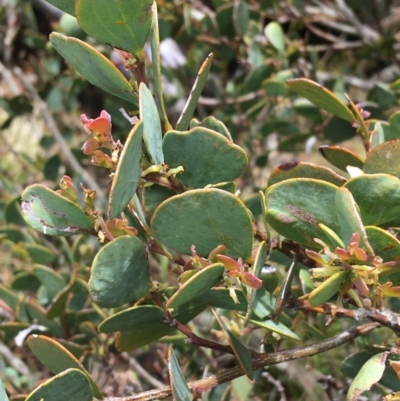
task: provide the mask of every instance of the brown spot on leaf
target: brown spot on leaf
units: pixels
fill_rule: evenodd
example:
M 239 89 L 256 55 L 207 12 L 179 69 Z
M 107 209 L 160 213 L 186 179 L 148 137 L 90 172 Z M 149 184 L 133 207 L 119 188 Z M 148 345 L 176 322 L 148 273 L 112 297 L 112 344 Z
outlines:
M 279 165 L 278 168 L 278 169 L 282 171 L 288 171 L 296 167 L 299 163 L 300 162 L 294 161 L 286 163 Z
M 294 206 L 290 204 L 286 206 L 290 213 L 298 219 L 313 225 L 317 228 L 318 228 L 318 222 L 314 215 L 308 212 L 301 210 Z

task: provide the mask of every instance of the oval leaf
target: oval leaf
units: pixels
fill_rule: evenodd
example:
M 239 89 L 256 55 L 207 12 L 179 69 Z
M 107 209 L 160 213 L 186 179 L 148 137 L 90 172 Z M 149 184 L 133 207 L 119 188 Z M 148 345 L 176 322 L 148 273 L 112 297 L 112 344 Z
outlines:
M 53 32 L 50 36 L 50 41 L 63 58 L 86 79 L 92 84 L 122 99 L 134 104 L 138 104 L 138 96 L 134 93 L 134 89 L 124 76 L 112 62 L 91 46 L 80 40 L 75 38 L 69 37 Z
M 224 265 L 220 263 L 215 263 L 201 270 L 184 283 L 179 289 L 169 300 L 167 304 L 167 308 L 174 308 L 178 306 L 182 305 L 195 298 L 218 283 L 221 279 L 222 275 L 224 271 Z
M 365 162 L 363 169 L 365 173 L 369 174 L 382 173 L 392 175 L 400 178 L 400 166 L 399 162 L 400 156 L 400 139 L 388 141 L 374 148 L 368 156 Z
M 114 47 L 122 49 L 134 55 L 142 51 L 145 43 L 149 35 L 152 21 L 152 8 L 153 0 L 138 0 L 134 1 L 116 0 L 76 0 L 76 13 L 78 21 L 82 28 L 90 35 L 97 39 Z
M 236 258 L 242 257 L 247 260 L 251 256 L 253 241 L 253 229 L 250 215 L 242 202 L 232 194 L 218 189 L 189 190 L 183 194 L 175 196 L 163 202 L 157 209 L 152 217 L 151 224 L 154 236 L 161 242 L 181 253 L 191 254 L 191 245 L 195 245 L 197 254 L 205 257 L 219 245 L 225 245 L 227 249 L 227 255 Z
M 95 397 L 100 399 L 103 398 L 100 390 L 89 374 L 80 362 L 64 347 L 56 341 L 48 337 L 35 334 L 30 336 L 27 341 L 30 348 L 35 355 L 53 374 L 57 374 L 67 369 L 72 368 L 80 370 L 86 376 Z
M 93 395 L 87 376 L 79 370 L 75 369 L 68 369 L 38 386 L 25 400 L 26 401 L 73 401 L 79 400 L 80 401 L 92 401 Z
M 350 122 L 354 122 L 355 118 L 347 106 L 333 93 L 329 90 L 323 87 L 317 83 L 305 78 L 300 78 L 298 79 L 291 79 L 287 82 L 290 90 L 294 91 L 301 96 L 307 99 L 317 106 L 333 114 L 334 115 Z
M 375 252 L 375 254 L 382 258 L 383 262 L 394 261 L 400 261 L 400 241 L 390 233 L 378 227 L 370 226 L 366 226 L 365 228 L 368 238 L 368 240 Z
M 346 401 L 356 401 L 360 394 L 370 389 L 372 385 L 378 382 L 381 378 L 386 368 L 385 364 L 388 352 L 383 352 L 375 355 L 371 358 L 364 364 L 351 384 L 347 394 Z
M 140 109 L 140 115 L 143 122 L 143 133 L 145 144 L 151 160 L 153 164 L 158 165 L 164 164 L 164 157 L 162 147 L 162 135 L 160 119 L 155 101 L 151 92 L 144 83 L 140 83 L 139 96 L 140 101 L 139 105 Z
M 277 167 L 272 171 L 268 179 L 268 187 L 279 182 L 292 178 L 312 178 L 324 181 L 329 182 L 337 186 L 342 186 L 346 181 L 346 179 L 337 174 L 332 170 L 326 167 L 322 166 L 315 165 L 311 163 L 301 162 L 288 162 Z
M 122 305 L 137 300 L 146 294 L 149 290 L 150 280 L 148 260 L 143 244 L 138 238 L 129 236 L 121 236 L 104 246 L 97 254 L 93 261 L 91 271 L 91 276 L 89 282 L 89 291 L 94 300 L 101 306 L 110 308 Z
M 346 246 L 349 244 L 353 234 L 356 233 L 360 234 L 361 241 L 371 256 L 374 253 L 368 241 L 366 233 L 359 214 L 358 208 L 350 191 L 346 188 L 342 187 L 337 190 L 335 197 L 335 204 L 340 227 L 341 239 Z
M 364 163 L 362 159 L 357 155 L 353 152 L 344 147 L 331 145 L 332 146 L 325 145 L 319 147 L 319 151 L 324 158 L 328 161 L 334 166 L 345 172 L 347 172 L 346 166 L 353 166 L 362 169 Z
M 266 196 L 267 222 L 280 234 L 288 238 L 310 247 L 316 247 L 316 243 L 312 239 L 319 238 L 325 239 L 325 235 L 319 226 L 322 223 L 338 233 L 339 229 L 336 212 L 333 206 L 335 201 L 335 196 L 337 187 L 332 184 L 319 180 L 298 178 L 283 181 L 268 188 L 265 195 Z
M 67 199 L 45 187 L 37 183 L 26 188 L 22 194 L 22 203 L 21 208 L 24 219 L 30 226 L 39 231 L 49 235 L 66 236 L 81 232 L 86 233 L 93 233 L 93 223 L 89 217 L 81 208 Z
M 272 45 L 279 53 L 283 54 L 285 51 L 285 37 L 282 28 L 280 24 L 274 21 L 271 21 L 265 28 L 264 32 L 269 41 Z
M 365 174 L 348 180 L 344 187 L 350 190 L 359 208 L 362 220 L 365 225 L 382 225 L 400 217 L 400 182 L 399 178 L 385 174 Z
M 178 177 L 186 187 L 193 189 L 196 188 L 203 188 L 207 185 L 211 184 L 215 184 L 227 181 L 232 181 L 239 177 L 245 170 L 248 162 L 246 154 L 240 147 L 234 144 L 219 133 L 202 127 L 198 127 L 185 132 L 173 131 L 166 132 L 163 142 L 163 149 L 166 161 L 169 166 L 173 168 L 181 166 L 185 169 Z
M 110 219 L 119 218 L 121 214 L 124 210 L 135 193 L 140 183 L 142 142 L 143 130 L 143 122 L 141 121 L 134 126 L 129 134 L 119 159 L 118 165 L 113 179 L 110 194 L 110 200 L 108 212 Z
M 141 324 L 152 322 L 160 322 L 164 315 L 164 311 L 160 308 L 154 305 L 144 305 L 140 306 L 135 306 L 131 308 L 126 309 L 113 315 L 109 317 L 100 324 L 98 328 L 99 332 L 108 333 L 113 333 L 119 331 L 126 330 Z
M 348 273 L 343 271 L 334 274 L 325 281 L 314 290 L 310 294 L 309 301 L 312 306 L 317 306 L 323 303 L 328 301 L 339 289 L 344 280 L 347 278 Z

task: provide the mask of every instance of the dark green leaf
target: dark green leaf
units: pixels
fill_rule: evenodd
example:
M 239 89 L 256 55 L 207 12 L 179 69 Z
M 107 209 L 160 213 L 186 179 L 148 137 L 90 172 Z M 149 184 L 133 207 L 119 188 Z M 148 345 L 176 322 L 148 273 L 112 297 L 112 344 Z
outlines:
M 152 0 L 136 0 L 136 2 L 120 0 L 77 0 L 75 9 L 79 24 L 90 35 L 97 39 L 114 47 L 122 49 L 134 55 L 140 54 L 143 50 L 146 41 L 149 35 L 152 21 Z
M 101 399 L 103 398 L 100 390 L 89 374 L 80 362 L 65 348 L 59 343 L 49 337 L 35 334 L 30 336 L 27 341 L 30 348 L 35 355 L 52 373 L 57 374 L 71 368 L 77 369 L 84 373 L 88 380 L 94 396 Z
M 202 269 L 183 284 L 179 289 L 169 300 L 167 304 L 167 308 L 175 308 L 190 301 L 190 300 L 195 298 L 221 281 L 222 275 L 224 271 L 224 266 L 220 263 L 216 263 Z M 206 304 L 206 298 L 201 300 Z
M 50 36 L 50 41 L 63 58 L 86 79 L 92 84 L 118 97 L 136 105 L 138 104 L 138 96 L 134 91 L 133 86 L 128 82 L 124 76 L 112 62 L 91 46 L 80 40 L 75 38 L 69 37 L 53 32 Z
M 155 101 L 151 92 L 144 83 L 140 83 L 139 98 L 140 115 L 143 122 L 143 137 L 148 153 L 153 164 L 158 165 L 164 164 L 164 157 L 162 148 L 163 144 L 160 119 Z
M 168 368 L 170 380 L 171 390 L 175 401 L 193 401 L 193 396 L 189 389 L 180 367 L 177 359 L 171 346 L 170 346 L 168 350 Z
M 313 179 L 296 178 L 283 181 L 268 188 L 265 195 L 266 196 L 267 222 L 280 234 L 288 238 L 299 242 L 307 246 L 316 247 L 315 238 L 325 239 L 325 235 L 319 226 L 322 223 L 337 232 L 339 229 L 336 212 L 333 206 L 337 187 L 327 182 Z
M 346 166 L 353 166 L 362 169 L 364 163 L 362 159 L 357 155 L 351 151 L 346 148 L 339 146 L 332 146 L 324 145 L 319 147 L 319 151 L 323 157 L 336 167 L 345 172 L 347 172 Z
M 129 302 L 136 301 L 146 294 L 149 290 L 150 280 L 148 260 L 144 245 L 138 238 L 129 236 L 121 236 L 104 246 L 97 254 L 93 261 L 89 283 L 89 291 L 94 300 L 101 306 L 109 308 L 119 306 Z
M 385 174 L 365 174 L 351 179 L 344 185 L 352 194 L 360 210 L 361 217 L 364 225 L 381 225 L 400 217 L 400 179 L 396 177 Z
M 268 179 L 268 187 L 279 182 L 292 178 L 312 178 L 324 181 L 329 182 L 337 186 L 343 185 L 346 181 L 346 179 L 337 174 L 332 170 L 326 167 L 304 162 L 288 162 L 277 167 L 272 171 Z
M 93 232 L 93 223 L 89 217 L 81 208 L 67 199 L 45 187 L 37 183 L 26 188 L 22 194 L 22 203 L 21 208 L 23 216 L 26 222 L 35 229 L 46 234 L 51 235 L 66 236 L 81 232 L 88 233 Z
M 246 169 L 248 160 L 244 151 L 238 146 L 234 144 L 219 133 L 201 127 L 197 127 L 185 132 L 173 131 L 166 132 L 163 142 L 163 149 L 166 162 L 172 169 L 181 166 L 185 169 L 178 177 L 186 187 L 193 189 L 198 188 L 202 188 L 209 184 L 215 184 L 227 181 L 232 181 L 239 177 Z
M 141 167 L 140 161 L 141 160 L 143 129 L 143 122 L 139 121 L 132 129 L 128 136 L 121 153 L 116 171 L 112 183 L 109 199 L 110 199 L 108 213 L 110 219 L 116 218 L 120 218 L 122 212 L 123 212 L 135 193 L 140 183 Z
M 333 93 L 317 83 L 305 78 L 301 78 L 297 79 L 292 79 L 288 81 L 289 89 L 294 91 L 301 96 L 303 96 L 317 106 L 341 118 L 350 122 L 354 122 L 355 118 L 347 106 Z
M 250 215 L 242 202 L 236 197 L 228 192 L 217 189 L 204 189 L 202 190 L 192 190 L 168 199 L 159 206 L 152 217 L 151 226 L 155 237 L 161 242 L 179 252 L 190 254 L 192 245 L 195 245 L 198 255 L 206 256 L 219 245 L 226 245 L 228 255 L 234 258 L 242 257 L 247 260 L 251 255 L 253 240 L 253 229 Z
M 43 383 L 32 392 L 25 400 L 28 401 L 75 401 L 77 400 L 82 401 L 92 401 L 93 397 L 92 391 L 87 376 L 79 370 L 75 369 L 68 369 Z
M 164 315 L 164 311 L 160 308 L 154 305 L 140 305 L 129 308 L 119 312 L 109 317 L 100 324 L 98 328 L 99 332 L 108 333 L 113 333 L 119 331 L 125 330 L 150 322 L 160 322 Z
M 399 162 L 400 156 L 400 138 L 395 140 L 387 141 L 373 149 L 369 155 L 368 155 L 363 168 L 364 172 L 368 174 L 376 174 L 380 173 L 389 174 L 400 178 L 400 166 Z

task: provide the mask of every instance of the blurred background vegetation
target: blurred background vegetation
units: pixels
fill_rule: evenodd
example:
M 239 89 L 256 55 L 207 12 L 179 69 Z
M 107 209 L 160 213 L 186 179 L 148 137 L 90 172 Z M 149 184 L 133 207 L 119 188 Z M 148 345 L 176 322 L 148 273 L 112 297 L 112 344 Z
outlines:
M 99 336 L 95 325 L 104 318 L 101 310 L 91 303 L 83 279 L 87 279 L 97 241 L 76 237 L 70 239 L 45 237 L 25 226 L 19 212 L 20 194 L 27 185 L 38 182 L 55 189 L 64 173 L 88 187 L 106 192 L 109 185 L 108 171 L 93 168 L 80 149 L 86 138 L 79 118 L 82 113 L 93 119 L 104 109 L 111 113 L 114 138 L 124 141 L 130 129 L 130 122 L 118 111 L 121 107 L 134 114 L 131 105 L 91 85 L 65 63 L 47 40 L 53 30 L 88 41 L 117 64 L 123 66 L 114 50 L 87 37 L 72 17 L 59 11 L 42 0 L 0 0 L 0 323 L 0 375 L 10 396 L 30 392 L 37 381 L 48 376 L 26 346 L 13 338 L 21 329 L 38 330 L 43 326 L 55 336 L 78 344 L 74 351 L 87 364 L 107 395 L 123 395 L 146 388 L 150 379 L 137 367 L 138 360 L 159 384 L 166 379 L 162 345 L 148 347 L 131 355 L 115 353 L 112 337 Z M 373 117 L 385 120 L 399 109 L 400 81 L 400 1 L 390 0 L 158 0 L 165 99 L 171 122 L 176 121 L 184 105 L 201 64 L 209 53 L 215 54 L 212 69 L 196 113 L 197 120 L 212 115 L 225 123 L 236 142 L 245 149 L 250 159 L 249 168 L 238 184 L 243 197 L 254 215 L 261 214 L 255 194 L 266 187 L 268 175 L 279 164 L 296 160 L 327 164 L 318 153 L 319 144 L 345 143 L 351 148 L 363 153 L 363 147 L 350 123 L 322 112 L 309 102 L 288 91 L 285 80 L 297 77 L 307 77 L 320 83 L 345 100 L 345 92 Z M 356 348 L 349 346 L 334 352 L 329 360 L 324 356 L 315 356 L 306 366 L 302 361 L 271 368 L 265 374 L 266 379 L 254 388 L 245 378 L 237 379 L 232 386 L 231 399 L 246 400 L 250 391 L 255 390 L 252 399 L 328 400 L 345 389 L 348 372 L 339 368 L 340 362 Z M 57 280 L 69 281 L 72 271 L 77 272 L 73 296 L 64 307 L 60 320 L 47 319 L 44 311 L 57 292 L 41 274 L 37 265 L 45 265 L 57 271 Z M 186 375 L 203 371 L 201 350 L 188 355 L 180 342 Z M 208 397 L 210 401 L 225 399 L 228 384 L 218 388 Z M 232 359 L 219 361 L 219 366 L 232 364 Z M 341 329 L 333 324 L 332 334 Z

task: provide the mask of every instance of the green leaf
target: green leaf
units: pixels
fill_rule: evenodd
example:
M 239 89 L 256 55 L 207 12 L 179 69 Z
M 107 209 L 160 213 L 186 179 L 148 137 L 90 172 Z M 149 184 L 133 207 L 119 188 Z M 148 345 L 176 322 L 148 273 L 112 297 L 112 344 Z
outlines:
M 190 123 L 190 129 L 197 127 L 203 127 L 213 131 L 215 131 L 226 137 L 229 141 L 233 141 L 230 133 L 228 129 L 223 122 L 219 121 L 219 120 L 212 116 L 209 116 L 205 118 L 200 122 L 195 119 L 192 119 Z
M 69 37 L 53 32 L 50 36 L 50 41 L 56 49 L 66 61 L 86 79 L 92 84 L 118 97 L 136 105 L 138 104 L 138 96 L 134 91 L 133 86 L 128 82 L 124 76 L 112 62 L 91 46 L 78 39 Z
M 126 330 L 145 323 L 152 322 L 160 322 L 164 315 L 164 311 L 160 308 L 154 305 L 140 305 L 129 308 L 119 312 L 109 317 L 100 324 L 98 328 L 99 332 L 106 333 L 113 333 L 119 331 Z
M 312 306 L 317 306 L 327 301 L 334 296 L 339 289 L 342 283 L 344 282 L 348 275 L 348 272 L 342 271 L 335 273 L 326 280 L 314 290 L 310 293 L 309 297 L 309 301 Z
M 33 271 L 35 275 L 46 288 L 48 297 L 51 299 L 59 292 L 65 287 L 67 286 L 67 283 L 61 275 L 57 273 L 52 269 L 48 267 L 40 265 L 35 265 Z
M 28 301 L 23 303 L 22 304 L 19 311 L 20 312 L 25 309 L 27 313 L 31 320 L 36 320 L 39 324 L 44 326 L 48 328 L 52 335 L 59 337 L 63 337 L 63 330 L 61 326 L 57 320 L 52 320 L 47 318 L 47 314 L 45 309 L 39 305 L 32 299 Z
M 168 350 L 168 367 L 171 389 L 174 401 L 193 401 L 193 396 L 189 389 L 180 367 L 171 345 Z
M 227 328 L 222 320 L 214 310 L 213 311 L 214 315 L 225 335 L 235 355 L 244 371 L 249 379 L 253 380 L 254 376 L 253 365 L 253 360 L 252 355 L 249 349 L 242 344 L 231 331 Z
M 324 145 L 319 147 L 319 151 L 323 157 L 333 165 L 343 171 L 347 172 L 346 166 L 353 166 L 362 169 L 364 162 L 360 157 L 353 152 L 344 147 L 331 145 L 332 146 Z
M 267 320 L 259 321 L 261 320 L 250 319 L 249 322 L 259 327 L 267 329 L 285 337 L 290 338 L 297 341 L 301 341 L 299 337 L 286 326 L 282 323 L 280 322 L 276 322 L 272 320 Z M 244 317 L 239 315 L 238 316 L 243 319 L 244 319 Z
M 375 355 L 371 358 L 364 364 L 351 384 L 347 394 L 346 401 L 356 401 L 360 394 L 370 389 L 372 385 L 378 382 L 381 378 L 385 370 L 385 364 L 388 352 L 383 352 Z
M 41 185 L 37 184 L 33 184 L 25 189 L 22 194 L 22 203 L 21 208 L 24 219 L 30 226 L 39 231 L 49 235 L 66 236 L 81 232 L 84 233 L 93 233 L 93 223 L 89 217 L 81 208 L 69 200 Z
M 244 37 L 246 35 L 248 27 L 249 21 L 249 8 L 246 2 L 242 0 L 237 0 L 239 1 L 235 1 L 233 11 L 233 21 L 235 28 L 236 32 L 240 37 Z
M 371 132 L 370 143 L 371 144 L 370 148 L 371 150 L 388 140 L 393 139 L 391 138 L 386 138 L 387 134 L 391 135 L 389 124 L 381 122 L 376 122 L 373 131 Z
M 335 197 L 335 203 L 340 229 L 341 235 L 340 237 L 345 245 L 349 245 L 351 239 L 353 234 L 356 233 L 360 234 L 360 238 L 362 243 L 365 247 L 370 255 L 373 255 L 374 253 L 368 241 L 367 235 L 359 213 L 358 208 L 350 191 L 346 188 L 342 187 L 337 190 Z
M 143 122 L 139 121 L 131 130 L 125 143 L 119 159 L 118 165 L 112 182 L 109 199 L 110 199 L 108 213 L 110 219 L 116 218 L 120 218 L 122 212 L 123 212 L 135 193 L 140 183 L 141 169 L 141 154 L 142 150 Z
M 3 322 L 1 323 L 0 324 L 0 330 L 4 335 L 4 337 L 1 337 L 6 341 L 10 341 L 14 339 L 18 334 L 21 331 L 25 330 L 30 327 L 30 323 L 12 322 Z
M 256 254 L 254 263 L 252 269 L 252 273 L 255 277 L 260 278 L 263 267 L 264 267 L 267 255 L 267 249 L 265 241 L 262 241 L 259 246 Z M 255 300 L 258 290 L 254 289 L 255 288 L 248 287 L 247 292 L 248 308 L 246 317 L 247 318 L 244 324 L 246 326 L 252 310 L 254 305 Z
M 363 168 L 364 172 L 368 174 L 376 174 L 380 173 L 389 174 L 400 178 L 400 166 L 399 162 L 400 154 L 400 138 L 395 140 L 387 141 L 373 149 L 368 155 Z
M 136 349 L 157 340 L 162 337 L 167 335 L 171 335 L 175 332 L 174 328 L 155 320 L 136 325 L 130 329 L 121 331 L 117 334 L 116 347 L 118 351 L 128 351 Z M 181 323 L 185 324 L 191 320 L 206 308 L 206 304 L 200 300 L 197 299 L 179 307 L 174 309 L 172 316 Z
M 247 301 L 242 291 L 240 290 L 235 290 L 236 296 L 240 303 L 238 304 L 235 303 L 230 295 L 229 289 L 223 288 L 216 288 L 204 291 L 201 295 L 196 298 L 200 299 L 208 305 L 217 308 L 232 310 L 243 312 L 247 312 Z
M 39 244 L 27 244 L 26 247 L 27 252 L 28 251 L 29 255 L 31 258 L 33 263 L 46 264 L 50 264 L 55 260 L 57 256 L 55 252 L 51 249 Z
M 92 391 L 87 376 L 79 370 L 75 369 L 68 369 L 43 383 L 36 388 L 24 401 L 44 401 L 42 400 L 51 401 L 92 401 L 93 397 Z
M 399 111 L 397 112 L 396 112 L 389 117 L 389 120 L 390 130 L 392 134 L 392 137 L 385 138 L 387 139 L 385 140 L 396 139 L 400 139 L 400 111 Z
M 275 310 L 276 304 L 276 298 L 269 292 L 262 287 L 254 292 L 255 295 L 254 300 L 252 305 L 252 309 L 257 316 L 261 319 L 264 319 L 271 315 Z
M 63 11 L 71 15 L 75 16 L 75 0 L 45 0 L 49 3 L 53 5 Z
M 222 275 L 224 271 L 224 266 L 220 263 L 216 263 L 204 268 L 187 280 L 169 300 L 167 304 L 167 308 L 175 308 L 190 301 L 192 299 L 197 297 L 221 281 Z M 202 298 L 203 303 L 207 301 Z
M 186 187 L 193 189 L 198 188 L 203 188 L 209 184 L 215 184 L 227 181 L 232 181 L 239 177 L 246 169 L 248 161 L 246 154 L 240 147 L 234 144 L 218 133 L 201 127 L 197 127 L 185 132 L 173 131 L 166 132 L 163 142 L 163 149 L 166 162 L 172 169 L 181 166 L 185 169 L 178 177 Z
M 289 89 L 294 91 L 301 96 L 303 96 L 317 106 L 333 114 L 334 115 L 350 122 L 354 122 L 355 118 L 347 106 L 333 93 L 317 83 L 305 78 L 300 78 L 298 79 L 292 79 L 288 81 Z
M 322 223 L 337 232 L 339 231 L 339 227 L 335 208 L 333 207 L 337 187 L 332 184 L 320 180 L 297 178 L 287 180 L 273 185 L 268 188 L 265 194 L 266 198 L 266 207 L 267 211 L 266 216 L 268 224 L 280 234 L 288 238 L 315 249 L 316 245 L 314 238 L 326 239 L 325 235 L 319 226 Z
M 189 125 L 191 119 L 196 108 L 198 100 L 204 87 L 207 80 L 213 58 L 213 54 L 211 52 L 201 66 L 186 104 L 185 105 L 181 115 L 178 120 L 176 127 L 176 131 L 182 131 L 187 129 Z
M 16 294 L 9 289 L 5 287 L 0 284 L 0 299 L 2 300 L 15 312 L 17 308 L 19 302 L 18 297 Z
M 271 44 L 280 54 L 284 54 L 285 52 L 285 38 L 284 33 L 280 24 L 274 21 L 272 21 L 265 27 L 264 32 L 266 36 Z
M 236 197 L 228 192 L 217 189 L 203 189 L 199 190 L 192 190 L 168 199 L 159 206 L 152 217 L 151 225 L 154 236 L 162 243 L 182 253 L 190 254 L 192 245 L 195 245 L 197 254 L 205 257 L 219 245 L 225 245 L 227 249 L 227 255 L 236 258 L 248 259 L 251 255 L 253 243 L 253 229 L 250 215 L 242 202 Z
M 303 162 L 289 162 L 274 168 L 270 175 L 268 179 L 268 187 L 279 182 L 292 178 L 312 178 L 324 181 L 329 182 L 337 186 L 342 186 L 346 181 L 346 179 L 337 174 L 332 170 L 328 168 L 323 166 L 319 166 L 311 163 Z
M 120 306 L 124 304 L 138 300 L 148 292 L 150 284 L 150 279 L 148 259 L 143 243 L 137 237 L 125 236 L 121 236 L 106 245 L 98 252 L 93 261 L 91 271 L 91 276 L 89 282 L 89 292 L 93 298 L 100 306 L 110 308 Z
M 143 207 L 146 213 L 152 216 L 154 212 L 161 203 L 172 196 L 176 195 L 176 192 L 169 188 L 154 184 L 148 187 L 143 188 L 142 193 L 142 197 Z
M 59 292 L 51 301 L 50 305 L 47 307 L 47 311 L 46 316 L 49 319 L 54 319 L 54 318 L 62 315 L 65 311 L 68 298 L 71 291 L 71 287 L 72 285 L 70 284 Z
M 282 96 L 286 96 L 287 94 L 288 88 L 286 83 L 279 80 L 275 78 L 271 78 L 264 80 L 262 83 L 263 88 L 267 96 L 277 97 Z
M 381 225 L 400 217 L 400 179 L 386 174 L 365 174 L 351 179 L 344 185 L 352 194 L 360 210 L 361 217 L 364 225 Z
M 162 82 L 161 68 L 159 27 L 158 18 L 157 4 L 158 3 L 154 2 L 152 8 L 153 14 L 152 27 L 150 33 L 149 40 L 152 54 L 151 61 L 153 80 L 155 92 L 160 107 L 161 115 L 162 120 L 166 131 L 172 129 L 168 119 L 164 104 Z
M 384 262 L 400 260 L 400 241 L 394 236 L 385 230 L 378 227 L 372 226 L 366 226 L 365 228 L 368 238 L 368 240 L 375 252 L 375 254 L 382 258 Z
M 151 160 L 153 164 L 158 165 L 164 164 L 164 157 L 162 147 L 162 137 L 161 124 L 156 103 L 151 92 L 144 83 L 141 83 L 139 90 L 139 100 L 140 115 L 143 122 L 143 135 L 145 144 Z
M 27 344 L 35 355 L 53 374 L 57 374 L 71 368 L 77 369 L 83 373 L 89 381 L 94 397 L 102 399 L 103 397 L 100 390 L 89 374 L 80 362 L 64 347 L 56 341 L 46 336 L 34 334 L 28 337 Z
M 135 56 L 142 51 L 149 35 L 152 21 L 152 8 L 153 0 L 138 0 L 134 1 L 114 0 L 77 0 L 75 9 L 78 21 L 82 28 L 91 36 L 114 47 L 125 50 Z

